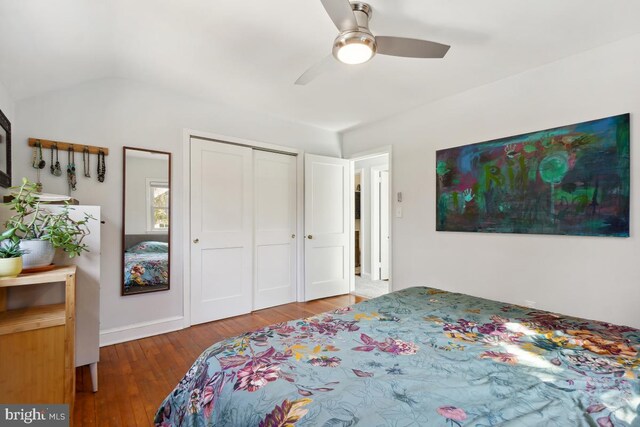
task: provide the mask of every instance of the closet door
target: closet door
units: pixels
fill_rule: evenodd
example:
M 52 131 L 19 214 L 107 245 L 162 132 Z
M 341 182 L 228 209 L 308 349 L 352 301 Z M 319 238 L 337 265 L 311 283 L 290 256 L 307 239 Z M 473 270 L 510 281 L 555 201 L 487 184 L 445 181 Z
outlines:
M 255 244 L 254 255 L 254 310 L 293 302 L 296 298 L 296 160 L 294 156 L 261 151 L 254 151 L 254 188 L 255 192 L 254 203 Z
M 191 143 L 191 289 L 191 324 L 197 324 L 250 312 L 252 307 L 253 255 L 253 165 L 251 148 L 213 142 L 192 138 Z

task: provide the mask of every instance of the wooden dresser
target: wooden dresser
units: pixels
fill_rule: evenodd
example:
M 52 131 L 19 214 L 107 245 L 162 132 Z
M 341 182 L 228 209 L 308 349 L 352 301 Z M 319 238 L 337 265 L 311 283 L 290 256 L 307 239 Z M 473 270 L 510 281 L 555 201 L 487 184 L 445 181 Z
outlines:
M 76 310 L 75 363 L 76 367 L 89 365 L 94 393 L 98 388 L 99 335 L 100 323 L 100 287 L 101 273 L 100 269 L 101 249 L 101 210 L 100 206 L 75 205 L 70 212 L 71 217 L 75 220 L 83 219 L 86 212 L 97 220 L 89 222 L 90 234 L 83 239 L 83 243 L 87 245 L 88 251 L 77 257 L 69 258 L 67 254 L 60 250 L 56 251 L 54 259 L 54 265 L 77 265 L 76 286 Z M 14 287 L 7 292 L 7 302 L 3 309 L 16 309 L 32 306 L 36 300 L 38 305 L 60 303 L 64 301 L 64 288 L 63 283 L 57 283 L 52 286 L 43 285 L 41 290 L 38 286 L 22 286 Z M 6 205 L 0 204 L 0 224 L 4 224 L 13 214 Z M 48 205 L 49 209 L 53 210 L 62 209 L 62 206 Z
M 8 404 L 13 403 L 67 403 L 72 415 L 75 391 L 75 291 L 76 266 L 57 266 L 53 269 L 45 272 L 20 275 L 16 278 L 0 278 L 0 402 Z M 27 286 L 42 285 L 56 282 L 65 282 L 65 302 L 61 304 L 36 305 L 24 308 L 7 310 L 7 288 Z

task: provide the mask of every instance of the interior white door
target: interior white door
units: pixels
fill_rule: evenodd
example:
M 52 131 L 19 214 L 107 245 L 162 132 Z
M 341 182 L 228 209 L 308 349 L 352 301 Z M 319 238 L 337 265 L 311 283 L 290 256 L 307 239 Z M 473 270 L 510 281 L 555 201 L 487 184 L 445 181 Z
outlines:
M 253 253 L 253 168 L 251 148 L 219 143 L 192 138 L 191 143 L 191 263 L 191 324 L 197 324 L 250 312 L 252 307 Z
M 254 205 L 255 242 L 254 257 L 254 310 L 294 302 L 296 297 L 296 156 L 260 151 L 253 151 L 254 167 L 254 188 L 255 192 Z
M 376 281 L 381 280 L 380 275 L 380 219 L 380 169 L 372 168 L 370 175 L 371 186 L 370 197 L 370 217 L 371 221 L 370 236 L 370 252 L 371 280 Z
M 389 279 L 389 188 L 389 174 L 385 165 L 384 169 L 379 167 L 375 167 L 371 169 L 371 279 L 375 281 Z
M 350 164 L 349 160 L 313 155 L 305 155 L 305 299 L 309 300 L 349 293 L 349 263 L 351 251 L 350 244 L 350 181 Z
M 389 280 L 389 252 L 390 248 L 389 231 L 390 222 L 389 213 L 389 173 L 386 169 L 380 172 L 380 280 Z

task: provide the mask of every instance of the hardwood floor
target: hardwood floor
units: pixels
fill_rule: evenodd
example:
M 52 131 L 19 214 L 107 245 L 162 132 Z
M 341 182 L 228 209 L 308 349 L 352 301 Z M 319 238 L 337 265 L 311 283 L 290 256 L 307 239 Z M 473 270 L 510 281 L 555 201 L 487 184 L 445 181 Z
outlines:
M 88 366 L 77 369 L 74 427 L 92 426 L 127 427 L 152 425 L 155 412 L 162 401 L 175 386 L 202 352 L 217 341 L 271 324 L 306 317 L 358 302 L 364 298 L 347 295 L 304 303 L 294 303 L 258 311 L 250 314 L 199 325 L 175 332 L 100 348 L 99 377 L 99 390 L 96 394 L 91 391 L 91 380 Z

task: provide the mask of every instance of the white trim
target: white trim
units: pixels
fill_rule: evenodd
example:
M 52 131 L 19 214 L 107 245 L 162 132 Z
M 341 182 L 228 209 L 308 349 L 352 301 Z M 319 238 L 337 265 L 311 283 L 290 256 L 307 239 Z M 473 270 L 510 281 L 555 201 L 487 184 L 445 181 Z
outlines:
M 351 160 L 353 164 L 358 160 L 380 156 L 388 154 L 389 188 L 389 216 L 390 220 L 389 233 L 390 242 L 389 259 L 389 290 L 391 293 L 394 289 L 393 276 L 393 269 L 394 225 L 394 209 L 397 202 L 393 196 L 394 192 L 393 175 L 393 159 L 392 144 L 352 154 L 345 158 Z M 370 274 L 366 274 L 361 270 L 361 277 L 366 278 L 364 277 L 371 278 Z M 351 271 L 355 280 L 355 268 L 353 267 Z M 351 216 L 355 216 L 353 211 Z M 361 221 L 361 228 L 363 226 Z
M 305 302 L 305 284 L 304 280 L 305 276 L 304 239 L 304 199 L 304 152 L 300 152 L 297 158 L 297 223 L 296 238 L 298 263 L 297 264 L 297 302 Z
M 223 143 L 240 145 L 255 148 L 275 151 L 297 155 L 301 153 L 301 151 L 294 148 L 256 141 L 212 133 L 198 131 L 190 129 L 185 129 L 185 133 L 189 135 L 189 138 L 193 137 Z
M 192 236 L 190 225 L 190 203 L 191 199 L 190 186 L 190 147 L 191 131 L 184 128 L 183 135 L 183 145 L 182 149 L 183 167 L 182 191 L 183 200 L 182 204 L 183 210 L 183 269 L 182 273 L 183 281 L 183 328 L 187 328 L 191 325 L 190 298 L 190 282 L 191 261 L 190 252 Z
M 355 213 L 355 187 L 354 183 L 355 179 L 354 162 L 350 160 L 349 165 L 349 192 L 350 190 L 349 205 L 350 228 L 349 235 L 349 249 L 350 253 L 349 260 L 349 267 L 348 271 L 352 274 L 349 274 L 349 293 L 353 292 L 355 289 Z
M 391 165 L 392 145 L 387 145 L 381 147 L 368 150 L 351 154 L 347 159 L 354 161 L 382 156 L 387 154 L 390 156 L 389 161 Z
M 108 329 L 100 331 L 100 347 L 148 337 L 183 329 L 184 316 L 174 316 L 172 317 L 120 327 Z
M 304 301 L 304 247 L 302 238 L 304 230 L 304 151 L 289 147 L 223 135 L 193 130 L 186 127 L 183 131 L 183 145 L 182 149 L 183 159 L 183 228 L 185 237 L 183 247 L 183 329 L 191 326 L 190 298 L 191 278 L 190 274 L 191 260 L 190 254 L 192 237 L 191 232 L 191 214 L 190 210 L 191 204 L 191 169 L 190 142 L 191 138 L 198 138 L 223 143 L 240 145 L 249 147 L 288 154 L 297 156 L 297 195 L 298 199 L 297 224 L 297 261 L 298 269 L 297 276 L 296 301 Z

